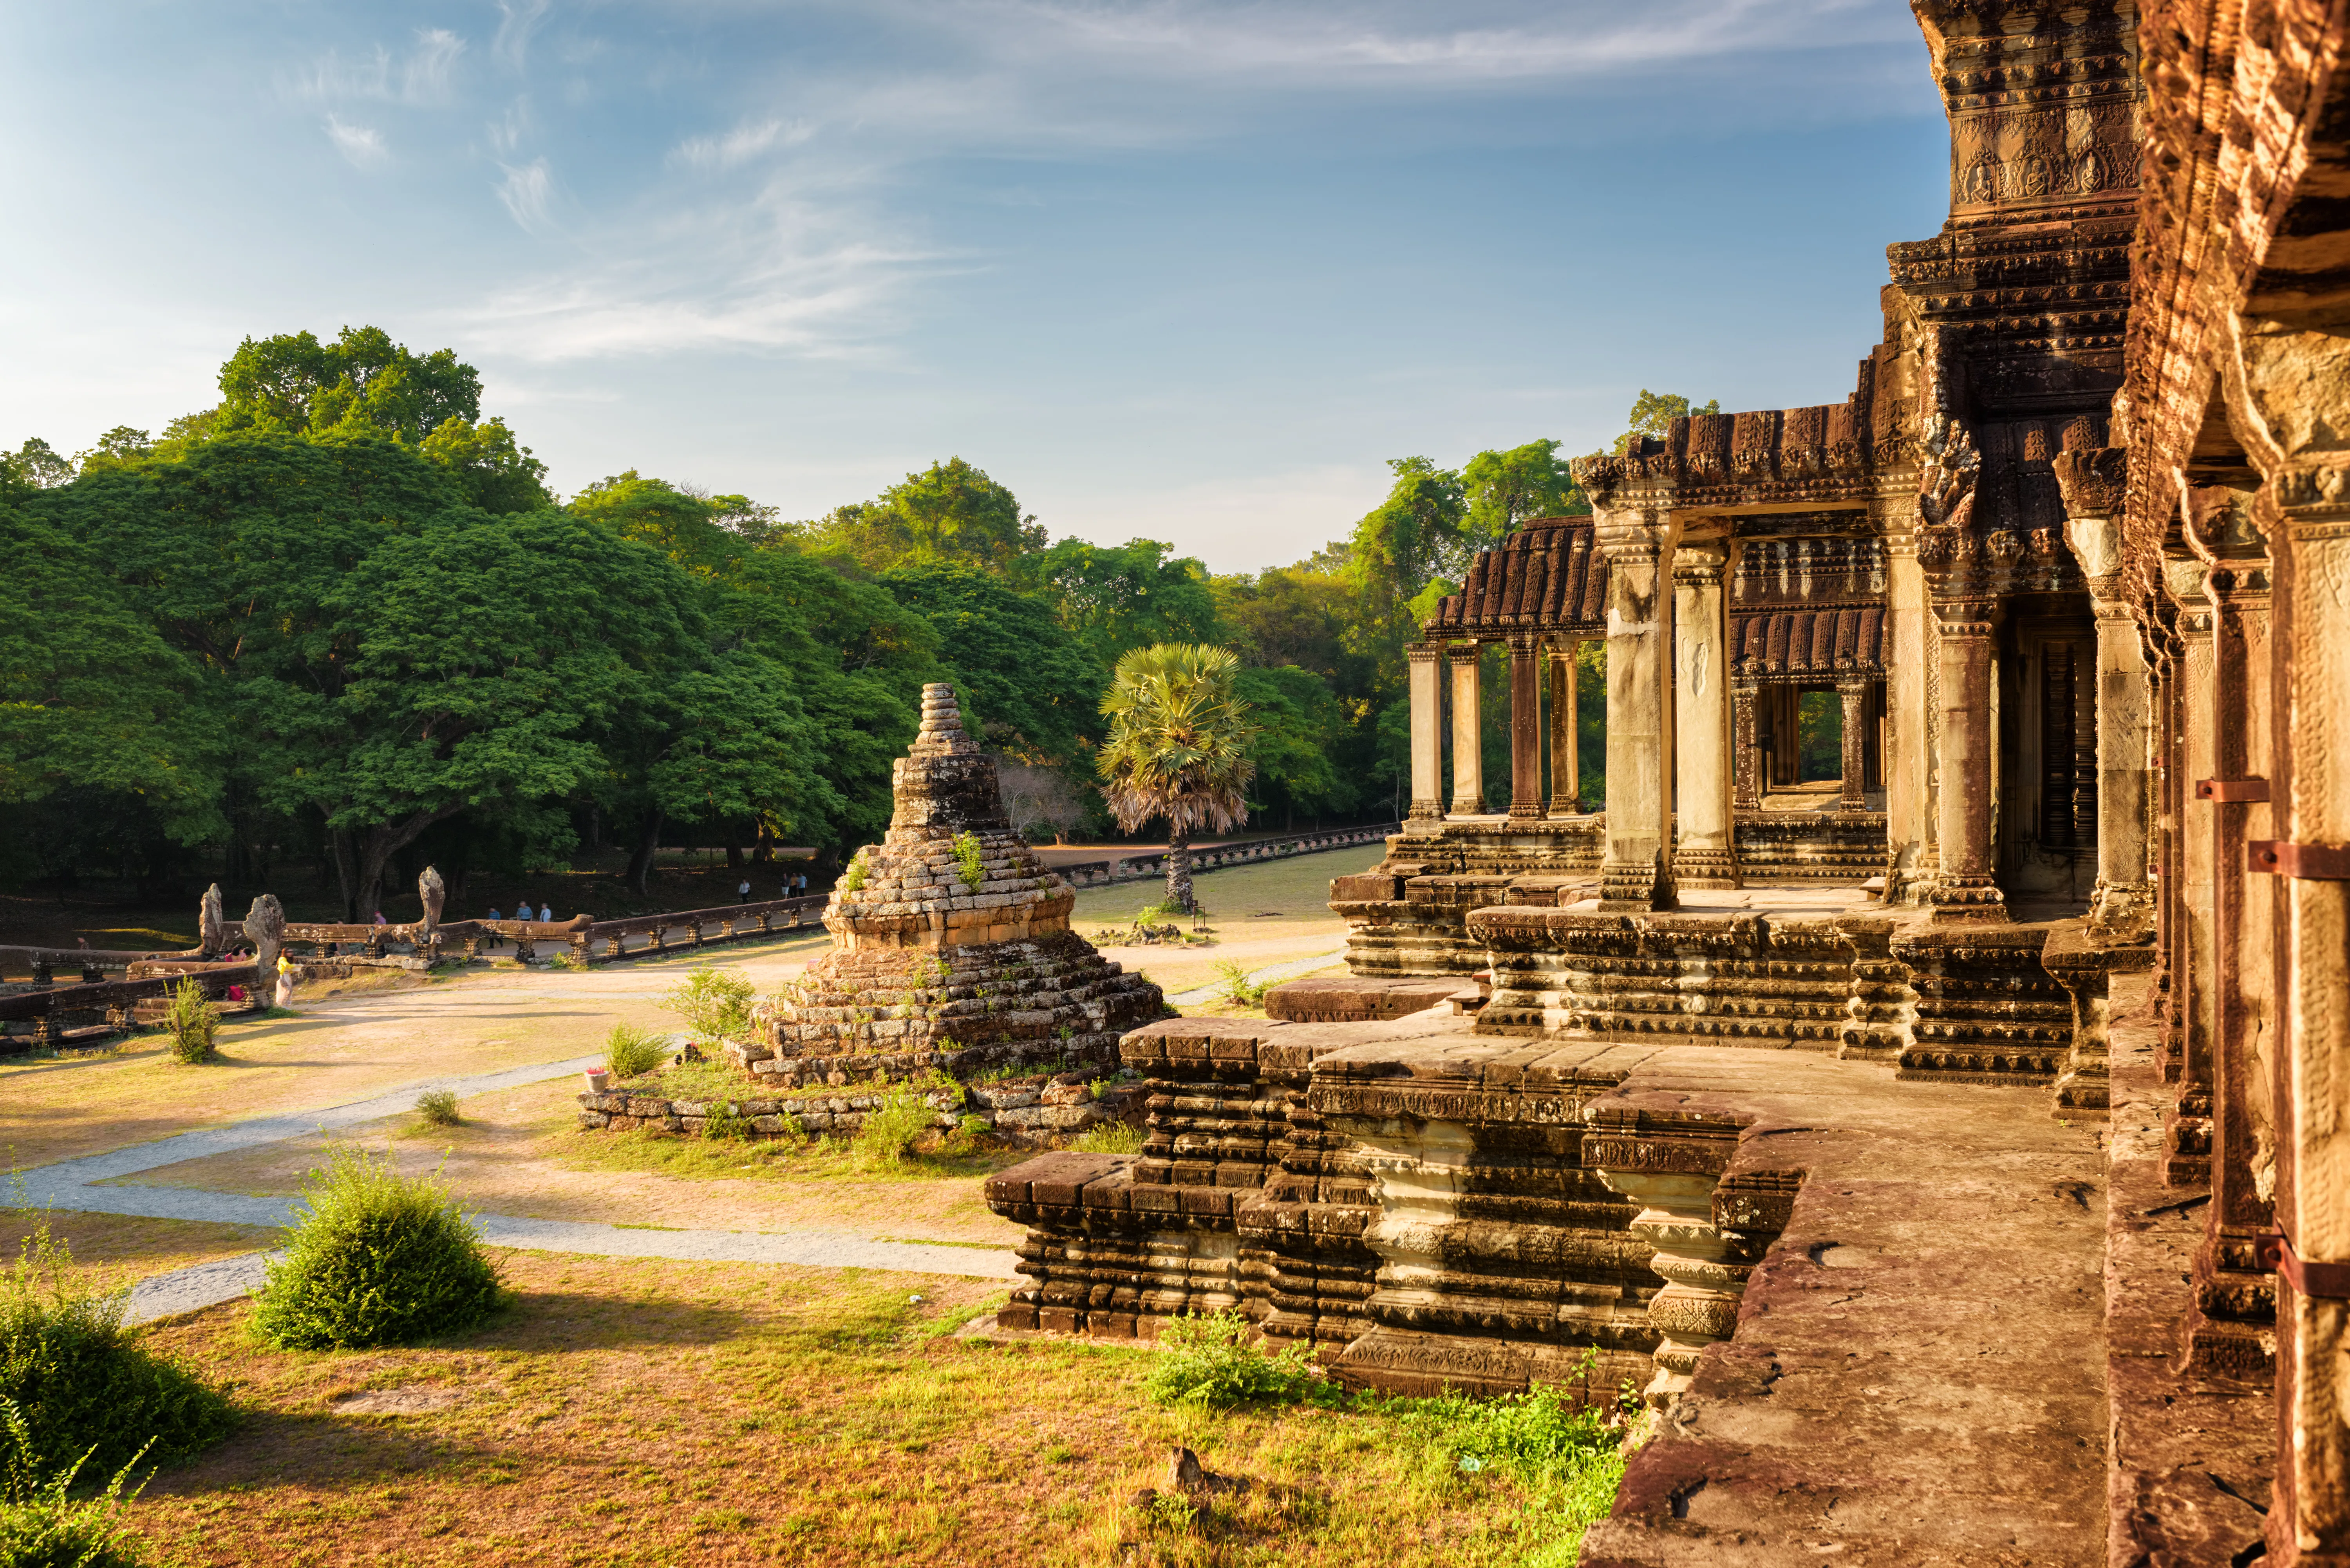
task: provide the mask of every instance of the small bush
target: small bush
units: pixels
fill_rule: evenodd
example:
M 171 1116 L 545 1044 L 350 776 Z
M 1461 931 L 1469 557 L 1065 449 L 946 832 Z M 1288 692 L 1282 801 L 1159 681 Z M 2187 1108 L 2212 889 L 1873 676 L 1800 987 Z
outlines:
M 753 1131 L 750 1121 L 740 1115 L 736 1105 L 732 1100 L 713 1100 L 707 1103 L 704 1116 L 703 1137 L 714 1140 L 749 1140 Z
M 839 884 L 844 891 L 854 893 L 862 889 L 869 874 L 868 850 L 861 847 L 846 869 Z
M 338 1149 L 304 1184 L 308 1212 L 293 1230 L 285 1261 L 269 1265 L 254 1317 L 255 1329 L 265 1341 L 286 1348 L 348 1348 L 411 1342 L 471 1327 L 498 1305 L 503 1295 L 495 1269 L 481 1251 L 479 1232 L 436 1179 L 402 1177 L 385 1160 L 359 1150 Z
M 920 1086 L 908 1082 L 891 1085 L 885 1093 L 881 1105 L 868 1113 L 854 1137 L 853 1147 L 858 1164 L 869 1167 L 891 1165 L 902 1161 L 917 1138 L 935 1124 L 937 1113 Z
M 743 1036 L 751 1028 L 751 1013 L 756 989 L 745 975 L 706 964 L 694 969 L 656 1002 L 659 1008 L 683 1017 L 693 1038 L 712 1044 Z
M 415 1104 L 415 1110 L 425 1122 L 433 1126 L 451 1127 L 461 1125 L 457 1097 L 453 1090 L 443 1089 L 427 1091 L 420 1096 Z
M 1147 1380 L 1146 1390 L 1159 1404 L 1221 1409 L 1245 1403 L 1296 1403 L 1327 1386 L 1313 1363 L 1309 1347 L 1299 1344 L 1269 1356 L 1249 1335 L 1252 1326 L 1240 1313 L 1229 1309 L 1216 1314 L 1174 1318 L 1162 1328 L 1159 1337 L 1163 1352 Z
M 101 1474 L 120 1471 L 144 1456 L 157 1465 L 182 1462 L 226 1434 L 235 1420 L 227 1400 L 177 1363 L 151 1355 L 122 1321 L 127 1293 L 99 1293 L 74 1274 L 68 1245 L 53 1237 L 45 1219 L 21 1244 L 16 1262 L 0 1273 L 0 1398 L 19 1413 L 28 1431 L 13 1444 L 7 1476 L 32 1485 L 85 1460 Z
M 1235 960 L 1223 960 L 1214 966 L 1217 985 L 1223 999 L 1232 1005 L 1249 1007 L 1260 1006 L 1270 985 L 1251 981 L 1248 965 Z
M 0 1564 L 9 1568 L 140 1568 L 146 1560 L 135 1538 L 127 1534 L 120 1519 L 126 1480 L 146 1450 L 142 1449 L 114 1473 L 111 1482 L 97 1497 L 78 1502 L 69 1500 L 69 1491 L 89 1455 L 52 1469 L 42 1463 L 27 1417 L 14 1401 L 0 1397 L 0 1432 L 5 1432 L 7 1451 L 0 1456 Z
M 1072 1141 L 1071 1148 L 1082 1152 L 1120 1155 L 1131 1155 L 1139 1152 L 1145 1138 L 1144 1129 L 1124 1123 L 1112 1122 L 1089 1128 Z
M 207 1000 L 201 985 L 192 976 L 186 976 L 172 992 L 171 1004 L 163 1022 L 170 1037 L 170 1049 L 176 1059 L 184 1064 L 196 1064 L 216 1059 L 215 1041 L 221 1009 Z
M 606 1063 L 611 1076 L 620 1079 L 635 1078 L 650 1072 L 661 1065 L 669 1053 L 665 1038 L 624 1022 L 615 1024 L 606 1041 Z
M 969 888 L 976 888 L 984 881 L 983 847 L 975 833 L 966 831 L 958 835 L 951 843 L 960 877 Z

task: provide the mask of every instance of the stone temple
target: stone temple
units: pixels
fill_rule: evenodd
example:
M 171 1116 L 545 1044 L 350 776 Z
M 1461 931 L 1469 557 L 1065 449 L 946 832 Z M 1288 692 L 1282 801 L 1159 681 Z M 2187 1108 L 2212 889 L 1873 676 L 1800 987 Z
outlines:
M 835 937 L 832 950 L 808 969 L 789 1002 L 764 1009 L 755 1043 L 729 1049 L 757 1080 L 783 1087 L 902 1078 L 932 1070 L 961 1077 L 989 1069 L 1073 1069 L 1115 1063 L 1119 1036 L 1167 1012 L 1159 987 L 1105 959 L 1068 925 L 1076 896 L 1012 828 L 1002 803 L 995 763 L 964 732 L 952 687 L 936 682 L 924 687 L 920 727 L 907 756 L 893 764 L 894 813 L 882 844 L 862 849 L 835 891 L 823 919 Z
M 1698 418 L 1576 466 L 1595 514 L 1524 524 L 1487 553 L 1411 645 L 1412 815 L 1376 870 L 1335 882 L 1353 975 L 1276 990 L 1263 1021 L 1169 1019 L 1128 1033 L 1121 1055 L 1152 1079 L 1149 1138 L 1138 1157 L 1048 1155 L 996 1177 L 990 1202 L 1031 1227 L 1006 1329 L 1148 1337 L 1172 1314 L 1232 1307 L 1349 1384 L 1404 1390 L 1641 1386 L 1659 1419 L 1583 1563 L 2350 1564 L 2350 759 L 2334 731 L 2350 722 L 2350 111 L 2344 7 L 2308 0 L 2039 5 L 1913 0 L 1950 128 L 1950 217 L 1934 237 L 1889 246 L 1882 333 L 1836 400 Z M 1607 799 L 1577 798 L 1573 648 L 1606 641 Z M 1511 766 L 1506 811 L 1489 809 L 1477 730 L 1485 646 L 1507 649 Z M 1802 779 L 1794 734 L 1807 695 L 1842 718 L 1841 777 Z

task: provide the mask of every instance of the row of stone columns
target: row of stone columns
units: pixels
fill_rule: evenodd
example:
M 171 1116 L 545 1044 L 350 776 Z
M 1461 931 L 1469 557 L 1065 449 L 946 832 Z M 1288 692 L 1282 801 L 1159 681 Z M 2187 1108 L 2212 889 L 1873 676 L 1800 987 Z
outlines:
M 1411 760 L 1411 816 L 1424 819 L 1485 815 L 1482 738 L 1482 643 L 1424 643 L 1409 649 Z M 1576 712 L 1575 641 L 1551 641 L 1529 634 L 1507 639 L 1511 657 L 1512 817 L 1526 820 L 1580 812 Z M 1441 792 L 1448 689 L 1454 789 L 1448 807 Z M 1552 784 L 1546 797 L 1543 786 L 1543 761 L 1546 743 Z M 1548 698 L 1548 727 L 1543 719 L 1545 691 Z

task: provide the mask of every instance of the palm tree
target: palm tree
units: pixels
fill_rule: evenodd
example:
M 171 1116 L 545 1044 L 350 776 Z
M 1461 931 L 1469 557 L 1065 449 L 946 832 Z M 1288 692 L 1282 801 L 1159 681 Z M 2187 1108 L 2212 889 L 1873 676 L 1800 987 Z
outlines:
M 1187 912 L 1194 910 L 1190 840 L 1200 830 L 1225 831 L 1245 819 L 1245 793 L 1256 769 L 1245 753 L 1258 728 L 1246 722 L 1251 709 L 1234 692 L 1239 659 L 1228 649 L 1206 645 L 1160 644 L 1129 650 L 1118 662 L 1100 710 L 1111 723 L 1097 760 L 1108 805 L 1123 831 L 1132 833 L 1155 817 L 1168 821 L 1167 902 Z

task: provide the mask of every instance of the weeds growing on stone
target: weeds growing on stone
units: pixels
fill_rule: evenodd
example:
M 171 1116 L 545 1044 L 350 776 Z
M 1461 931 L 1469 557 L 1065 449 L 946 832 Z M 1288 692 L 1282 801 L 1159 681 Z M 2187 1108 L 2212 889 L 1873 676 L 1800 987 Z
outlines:
M 197 1064 L 217 1059 L 215 1042 L 221 1010 L 207 999 L 201 985 L 192 976 L 183 977 L 172 994 L 171 1005 L 163 1019 L 172 1055 L 182 1064 Z
M 606 1064 L 612 1076 L 618 1079 L 636 1078 L 659 1068 L 669 1054 L 665 1038 L 631 1023 L 621 1023 L 615 1024 L 605 1041 Z
M 479 1232 L 437 1179 L 401 1177 L 388 1160 L 359 1149 L 337 1148 L 304 1186 L 308 1212 L 293 1229 L 285 1261 L 269 1264 L 253 1319 L 262 1340 L 283 1348 L 336 1349 L 409 1343 L 472 1327 L 499 1304 L 502 1295 L 498 1274 L 482 1250 Z
M 956 836 L 951 844 L 960 877 L 969 888 L 976 889 L 984 881 L 983 847 L 976 834 L 966 831 Z
M 902 1163 L 916 1139 L 936 1123 L 938 1114 L 920 1085 L 911 1082 L 890 1085 L 882 1096 L 881 1104 L 867 1113 L 851 1144 L 859 1161 L 872 1168 Z
M 425 1123 L 438 1127 L 452 1127 L 461 1125 L 457 1097 L 452 1089 L 429 1090 L 420 1095 L 415 1104 L 415 1110 Z
M 1078 1152 L 1119 1155 L 1138 1154 L 1146 1137 L 1143 1129 L 1127 1123 L 1114 1122 L 1097 1126 L 1077 1136 L 1069 1146 Z
M 235 1419 L 226 1400 L 177 1363 L 149 1353 L 139 1332 L 122 1323 L 128 1293 L 99 1291 L 74 1267 L 69 1246 L 53 1235 L 46 1217 L 21 1243 L 16 1262 L 0 1273 L 0 1398 L 21 1417 L 26 1431 L 10 1434 L 11 1452 L 5 1473 L 12 1495 L 20 1485 L 38 1491 L 55 1474 L 88 1461 L 101 1473 L 122 1470 L 146 1456 L 161 1464 L 182 1462 L 226 1434 Z

